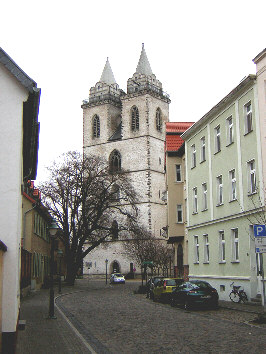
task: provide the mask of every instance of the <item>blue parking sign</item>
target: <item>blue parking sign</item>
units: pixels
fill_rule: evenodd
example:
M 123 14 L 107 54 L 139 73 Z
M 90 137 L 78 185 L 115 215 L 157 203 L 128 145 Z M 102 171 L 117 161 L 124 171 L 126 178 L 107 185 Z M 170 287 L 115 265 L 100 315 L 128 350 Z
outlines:
M 257 237 L 266 237 L 266 225 L 254 225 L 254 236 Z

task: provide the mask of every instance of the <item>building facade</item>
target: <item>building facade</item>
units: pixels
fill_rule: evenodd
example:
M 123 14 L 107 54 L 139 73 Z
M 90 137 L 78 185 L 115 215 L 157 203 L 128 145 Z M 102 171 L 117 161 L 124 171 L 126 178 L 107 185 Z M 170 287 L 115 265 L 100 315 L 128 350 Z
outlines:
M 127 94 L 121 90 L 115 80 L 108 59 L 105 65 L 100 81 L 90 89 L 89 99 L 83 102 L 83 143 L 84 153 L 102 156 L 109 162 L 111 168 L 122 169 L 129 177 L 139 197 L 138 207 L 141 218 L 140 222 L 156 237 L 161 238 L 163 228 L 166 226 L 166 208 L 164 203 L 161 199 L 162 193 L 165 189 L 164 164 L 164 153 L 165 123 L 169 118 L 169 97 L 163 92 L 161 83 L 152 72 L 145 50 L 143 45 L 136 71 L 127 83 Z M 105 273 L 106 261 L 108 258 L 108 274 L 115 270 L 127 273 L 132 271 L 135 267 L 134 262 L 125 256 L 123 248 L 123 239 L 108 242 L 89 254 L 85 261 L 90 267 L 90 273 L 95 274 Z
M 265 137 L 262 133 L 261 125 L 265 118 L 265 86 L 261 85 L 264 91 L 262 108 L 260 108 L 258 77 L 254 75 L 249 75 L 235 88 L 204 116 L 182 135 L 186 145 L 186 159 L 188 200 L 187 204 L 188 214 L 189 266 L 190 266 L 189 277 L 193 279 L 202 279 L 208 281 L 219 291 L 220 299 L 228 300 L 232 284 L 243 286 L 250 299 L 261 293 L 261 287 L 259 271 L 259 258 L 255 251 L 253 224 L 265 223 L 264 210 L 265 204 L 263 168 L 262 162 L 265 157 L 265 147 L 263 148 Z
M 165 162 L 166 172 L 167 204 L 167 224 L 168 244 L 172 244 L 174 248 L 174 273 L 175 277 L 181 277 L 187 279 L 189 270 L 188 263 L 188 243 L 186 229 L 187 220 L 186 211 L 186 202 L 187 198 L 186 191 L 186 179 L 185 156 L 185 144 L 181 136 L 193 123 L 183 122 L 166 122 Z
M 0 47 L 0 89 L 1 93 L 0 112 L 0 141 L 1 147 L 0 162 L 1 166 L 0 173 L 0 192 L 1 196 L 0 207 L 1 240 L 6 247 L 6 251 L 3 256 L 2 302 L 2 351 L 12 353 L 15 351 L 15 343 L 20 303 L 20 262 L 22 227 L 22 191 L 23 181 L 36 178 L 38 150 L 38 141 L 39 131 L 38 114 L 40 94 L 40 90 L 35 82 L 25 74 L 11 58 Z

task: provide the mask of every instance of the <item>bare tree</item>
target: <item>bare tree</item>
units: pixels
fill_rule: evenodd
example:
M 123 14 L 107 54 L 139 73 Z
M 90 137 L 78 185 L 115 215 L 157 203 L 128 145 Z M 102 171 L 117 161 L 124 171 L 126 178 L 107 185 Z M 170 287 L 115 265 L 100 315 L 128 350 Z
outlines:
M 82 155 L 77 152 L 69 152 L 64 155 L 48 169 L 50 173 L 49 179 L 39 187 L 43 196 L 43 203 L 48 209 L 50 213 L 57 221 L 61 229 L 59 236 L 64 243 L 66 255 L 67 271 L 66 280 L 68 284 L 74 284 L 75 278 L 85 256 L 109 237 L 117 238 L 119 234 L 126 230 L 128 235 L 134 229 L 137 222 L 136 194 L 126 174 L 121 171 L 118 173 L 110 172 L 107 161 L 99 157 Z

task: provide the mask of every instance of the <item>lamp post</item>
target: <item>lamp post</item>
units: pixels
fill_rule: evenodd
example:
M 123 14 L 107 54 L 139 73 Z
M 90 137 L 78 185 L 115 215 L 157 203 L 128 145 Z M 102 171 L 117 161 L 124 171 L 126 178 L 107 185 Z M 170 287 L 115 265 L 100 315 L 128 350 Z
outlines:
M 54 314 L 54 290 L 53 286 L 54 282 L 53 278 L 54 272 L 54 245 L 55 236 L 59 227 L 58 226 L 56 223 L 57 222 L 53 219 L 50 225 L 49 230 L 51 242 L 51 247 L 50 266 L 50 289 L 49 308 L 49 313 L 48 318 L 51 319 L 56 319 L 56 317 Z
M 107 284 L 107 271 L 108 259 L 105 260 L 106 266 L 106 286 Z
M 59 284 L 58 291 L 60 295 L 61 293 L 61 261 L 63 256 L 63 252 L 60 248 L 59 250 L 58 248 L 57 255 L 59 259 Z

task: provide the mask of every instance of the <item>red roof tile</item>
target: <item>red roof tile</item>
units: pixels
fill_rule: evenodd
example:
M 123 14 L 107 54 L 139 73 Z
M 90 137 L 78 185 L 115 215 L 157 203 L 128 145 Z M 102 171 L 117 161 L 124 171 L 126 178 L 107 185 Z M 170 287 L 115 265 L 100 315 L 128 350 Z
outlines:
M 166 151 L 177 151 L 181 147 L 184 142 L 180 135 L 186 131 L 190 126 L 194 124 L 194 122 L 167 122 L 166 125 Z

